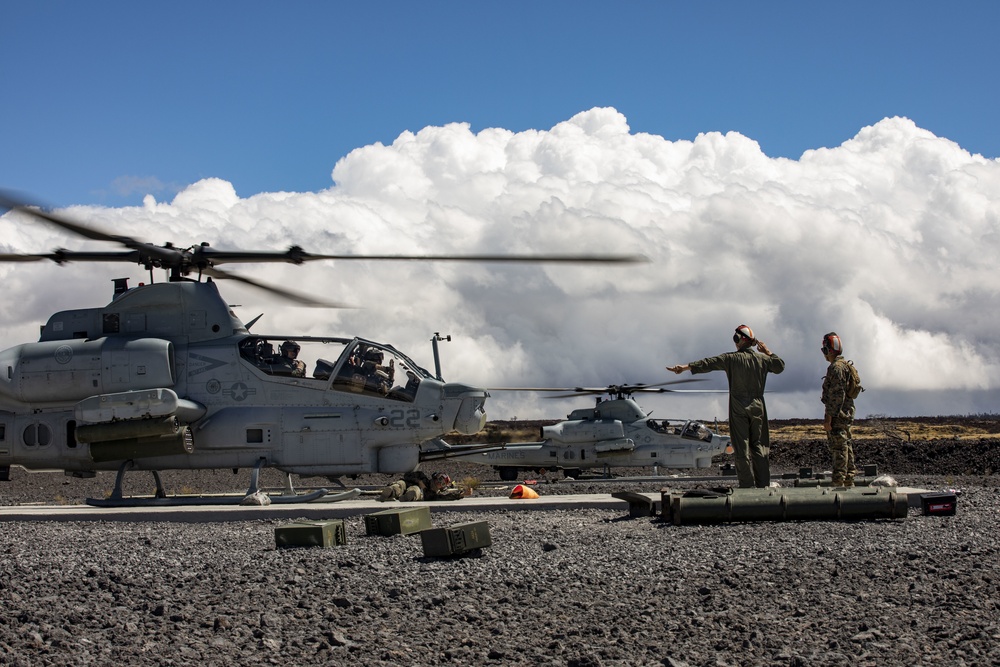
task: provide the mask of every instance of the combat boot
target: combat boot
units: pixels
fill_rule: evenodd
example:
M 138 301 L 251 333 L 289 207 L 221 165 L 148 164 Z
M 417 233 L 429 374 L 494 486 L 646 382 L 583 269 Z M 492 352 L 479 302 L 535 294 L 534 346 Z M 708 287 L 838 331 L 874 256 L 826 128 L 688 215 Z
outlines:
M 844 479 L 839 477 L 833 477 L 831 480 L 831 487 L 844 487 Z
M 846 478 L 843 482 L 842 486 L 846 488 L 852 488 L 855 486 L 854 479 L 852 478 Z
M 405 483 L 402 481 L 398 481 L 384 488 L 379 498 L 379 501 L 384 502 L 399 499 L 405 490 Z
M 409 486 L 400 498 L 400 501 L 407 502 L 419 501 L 423 499 L 423 493 L 419 486 Z

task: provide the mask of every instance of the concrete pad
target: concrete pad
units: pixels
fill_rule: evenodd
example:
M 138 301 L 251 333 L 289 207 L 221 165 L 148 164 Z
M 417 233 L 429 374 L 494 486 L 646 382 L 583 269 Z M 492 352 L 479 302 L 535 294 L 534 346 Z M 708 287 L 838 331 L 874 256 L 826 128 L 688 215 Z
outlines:
M 628 515 L 630 503 L 609 494 L 575 494 L 543 495 L 536 499 L 512 499 L 505 497 L 472 496 L 453 501 L 425 501 L 408 503 L 390 502 L 379 502 L 374 495 L 333 502 L 315 501 L 298 504 L 273 504 L 268 506 L 206 505 L 134 507 L 95 507 L 87 505 L 38 505 L 0 506 L 0 522 L 11 521 L 103 521 L 196 523 L 265 520 L 284 520 L 300 518 L 315 520 L 347 518 L 404 506 L 427 506 L 431 512 L 526 511 L 591 509 L 616 509 Z M 897 492 L 907 494 L 909 508 L 922 508 L 920 495 L 928 490 L 909 487 L 898 487 Z M 640 493 L 658 506 L 661 499 L 661 492 Z
M 453 512 L 567 510 L 587 508 L 628 510 L 628 503 L 614 498 L 609 494 L 573 494 L 565 495 L 542 496 L 538 499 L 514 500 L 504 497 L 469 497 L 451 501 L 427 501 L 407 503 L 382 502 L 366 497 L 329 503 L 318 501 L 300 504 L 274 504 L 267 506 L 214 505 L 135 507 L 95 507 L 87 505 L 32 505 L 0 507 L 0 521 L 117 521 L 144 522 L 184 522 L 188 523 L 291 519 L 302 518 L 313 520 L 353 517 L 402 506 L 427 506 L 431 512 L 449 511 Z M 653 501 L 659 502 L 660 493 L 645 494 Z

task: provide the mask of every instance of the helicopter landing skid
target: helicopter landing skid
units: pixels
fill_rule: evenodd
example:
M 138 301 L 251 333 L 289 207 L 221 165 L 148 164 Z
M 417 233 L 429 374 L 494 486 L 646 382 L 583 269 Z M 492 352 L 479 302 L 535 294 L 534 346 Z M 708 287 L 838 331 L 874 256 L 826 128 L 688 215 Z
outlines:
M 251 473 L 251 484 L 246 495 L 221 494 L 168 496 L 165 491 L 158 471 L 152 471 L 156 486 L 155 496 L 136 496 L 124 497 L 122 489 L 123 475 L 135 465 L 131 460 L 123 462 L 118 471 L 114 489 L 107 499 L 87 498 L 85 504 L 97 507 L 151 507 L 213 505 L 238 505 L 245 504 L 245 499 L 262 493 L 259 487 L 259 472 L 265 461 L 261 459 L 255 466 Z M 328 489 L 323 488 L 307 493 L 299 494 L 292 489 L 290 475 L 282 495 L 268 496 L 269 504 L 282 504 L 305 503 L 322 499 L 326 502 L 334 502 L 355 498 L 361 494 L 360 489 L 353 489 L 340 493 L 331 495 Z

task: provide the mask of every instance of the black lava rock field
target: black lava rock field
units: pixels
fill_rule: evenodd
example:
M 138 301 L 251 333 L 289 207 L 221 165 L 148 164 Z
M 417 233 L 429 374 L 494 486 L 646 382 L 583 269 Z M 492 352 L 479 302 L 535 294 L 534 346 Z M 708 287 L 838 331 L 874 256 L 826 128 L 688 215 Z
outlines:
M 0 665 L 561 665 L 579 667 L 606 665 L 812 665 L 1000 665 L 1000 480 L 997 476 L 997 439 L 858 443 L 858 463 L 873 463 L 904 485 L 959 493 L 955 516 L 924 516 L 919 508 L 899 520 L 766 522 L 678 526 L 655 517 L 632 518 L 623 510 L 492 511 L 434 511 L 434 526 L 470 521 L 488 521 L 493 546 L 460 558 L 425 558 L 419 536 L 367 537 L 361 518 L 346 520 L 348 544 L 329 548 L 275 548 L 275 520 L 211 523 L 3 521 L 0 530 Z M 9 482 L 0 483 L 0 504 L 75 503 L 110 491 L 113 474 L 82 481 L 51 473 L 29 474 L 14 468 Z M 164 473 L 164 481 L 178 492 L 244 490 L 248 475 L 205 471 Z M 774 441 L 771 469 L 776 473 L 829 462 L 822 441 Z M 546 483 L 539 479 L 539 493 L 610 493 L 614 490 L 658 491 L 665 482 Z M 481 476 L 480 493 L 507 493 L 489 469 L 441 463 L 453 477 Z M 372 475 L 353 482 L 376 488 L 389 480 Z M 668 481 L 665 486 L 699 486 L 696 482 Z

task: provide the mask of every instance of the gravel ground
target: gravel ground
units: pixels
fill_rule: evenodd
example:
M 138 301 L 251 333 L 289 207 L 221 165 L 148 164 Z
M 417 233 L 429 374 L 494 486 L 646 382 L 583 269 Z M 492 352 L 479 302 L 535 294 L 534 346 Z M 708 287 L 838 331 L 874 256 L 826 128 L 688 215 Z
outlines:
M 1000 479 L 993 474 L 998 448 L 997 440 L 859 446 L 859 463 L 876 463 L 903 484 L 962 490 L 955 517 L 924 516 L 916 509 L 904 521 L 804 522 L 679 526 L 614 510 L 434 512 L 434 525 L 487 520 L 494 544 L 477 555 L 450 559 L 425 559 L 419 536 L 367 537 L 361 520 L 347 519 L 348 545 L 327 549 L 276 549 L 273 520 L 219 524 L 6 522 L 0 547 L 0 665 L 227 665 L 232 664 L 485 665 L 1000 665 L 1000 530 Z M 27 474 L 14 469 L 11 482 L 0 485 L 0 503 L 73 502 L 110 491 L 113 475 L 77 481 L 50 474 Z M 241 490 L 249 475 L 211 472 L 164 474 L 165 482 L 177 491 Z M 771 468 L 778 471 L 826 462 L 821 443 L 774 443 Z M 541 493 L 657 490 L 663 484 L 605 483 L 577 486 L 541 483 Z M 455 477 L 478 473 L 485 487 L 500 486 L 484 469 L 441 463 Z M 378 486 L 386 481 L 373 475 L 354 482 Z M 148 477 L 138 473 L 130 484 L 147 485 Z

